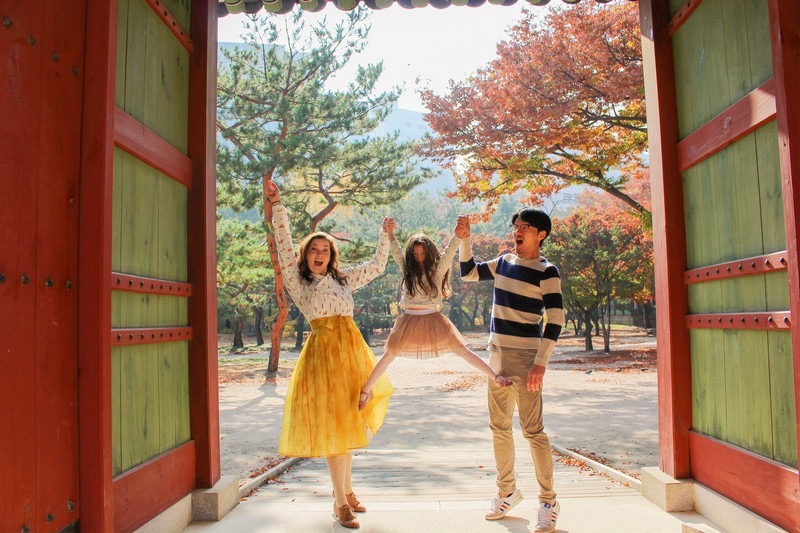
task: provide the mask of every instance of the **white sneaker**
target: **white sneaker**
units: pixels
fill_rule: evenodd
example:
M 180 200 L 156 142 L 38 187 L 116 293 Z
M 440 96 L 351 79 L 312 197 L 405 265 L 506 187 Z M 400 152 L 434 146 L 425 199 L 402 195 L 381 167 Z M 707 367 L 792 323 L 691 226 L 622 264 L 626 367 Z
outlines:
M 541 503 L 539 507 L 537 523 L 535 530 L 536 533 L 549 533 L 555 531 L 558 515 L 560 512 L 560 506 L 557 501 L 552 504 L 546 503 Z
M 485 515 L 485 520 L 498 520 L 504 517 L 510 509 L 519 503 L 523 499 L 523 495 L 519 489 L 518 489 L 506 497 L 502 498 L 498 495 L 493 498 L 489 510 Z

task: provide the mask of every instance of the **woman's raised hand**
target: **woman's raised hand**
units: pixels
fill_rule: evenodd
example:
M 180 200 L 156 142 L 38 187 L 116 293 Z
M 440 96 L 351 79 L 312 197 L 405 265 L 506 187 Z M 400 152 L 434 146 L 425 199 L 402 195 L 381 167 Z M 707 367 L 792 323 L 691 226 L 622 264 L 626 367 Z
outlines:
M 276 184 L 272 180 L 268 180 L 266 184 L 266 194 L 270 204 L 274 204 L 280 202 L 281 200 L 280 196 L 280 192 Z
M 385 217 L 382 225 L 383 231 L 387 232 L 390 238 L 392 238 L 395 231 L 397 227 L 397 223 L 393 217 Z

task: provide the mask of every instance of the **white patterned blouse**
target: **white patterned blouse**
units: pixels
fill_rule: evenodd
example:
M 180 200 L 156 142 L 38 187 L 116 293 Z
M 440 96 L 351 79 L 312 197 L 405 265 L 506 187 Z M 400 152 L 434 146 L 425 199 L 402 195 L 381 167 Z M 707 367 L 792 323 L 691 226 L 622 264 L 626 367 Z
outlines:
M 276 204 L 273 208 L 272 220 L 275 234 L 280 265 L 287 290 L 297 306 L 309 322 L 317 318 L 331 316 L 353 316 L 354 306 L 352 292 L 368 283 L 384 271 L 389 255 L 389 240 L 387 232 L 381 231 L 379 242 L 375 253 L 369 261 L 356 266 L 341 269 L 347 281 L 343 286 L 329 275 L 314 275 L 311 283 L 306 282 L 300 275 L 289 224 L 287 209 L 281 204 Z

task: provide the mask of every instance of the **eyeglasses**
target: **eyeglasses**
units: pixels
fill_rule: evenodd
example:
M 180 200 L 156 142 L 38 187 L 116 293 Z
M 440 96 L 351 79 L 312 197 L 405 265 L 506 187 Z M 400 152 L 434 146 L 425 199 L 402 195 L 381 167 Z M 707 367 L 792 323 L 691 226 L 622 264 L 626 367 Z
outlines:
M 527 230 L 529 228 L 534 227 L 529 224 L 525 223 L 522 223 L 518 224 L 512 224 L 509 226 L 512 232 L 519 231 Z

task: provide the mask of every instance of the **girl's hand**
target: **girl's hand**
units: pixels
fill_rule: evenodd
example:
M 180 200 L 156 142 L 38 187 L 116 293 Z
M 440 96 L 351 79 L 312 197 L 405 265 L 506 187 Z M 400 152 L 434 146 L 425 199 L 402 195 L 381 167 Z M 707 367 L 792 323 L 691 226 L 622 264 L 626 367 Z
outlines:
M 280 192 L 276 184 L 272 180 L 268 180 L 266 184 L 266 191 L 267 197 L 270 203 L 270 204 L 274 204 L 281 201 Z
M 393 238 L 395 230 L 397 226 L 395 219 L 392 217 L 385 217 L 383 221 L 383 226 L 382 224 L 383 231 L 387 232 L 390 238 Z
M 513 383 L 511 379 L 498 374 L 495 377 L 495 381 L 499 386 L 504 387 L 512 385 Z

